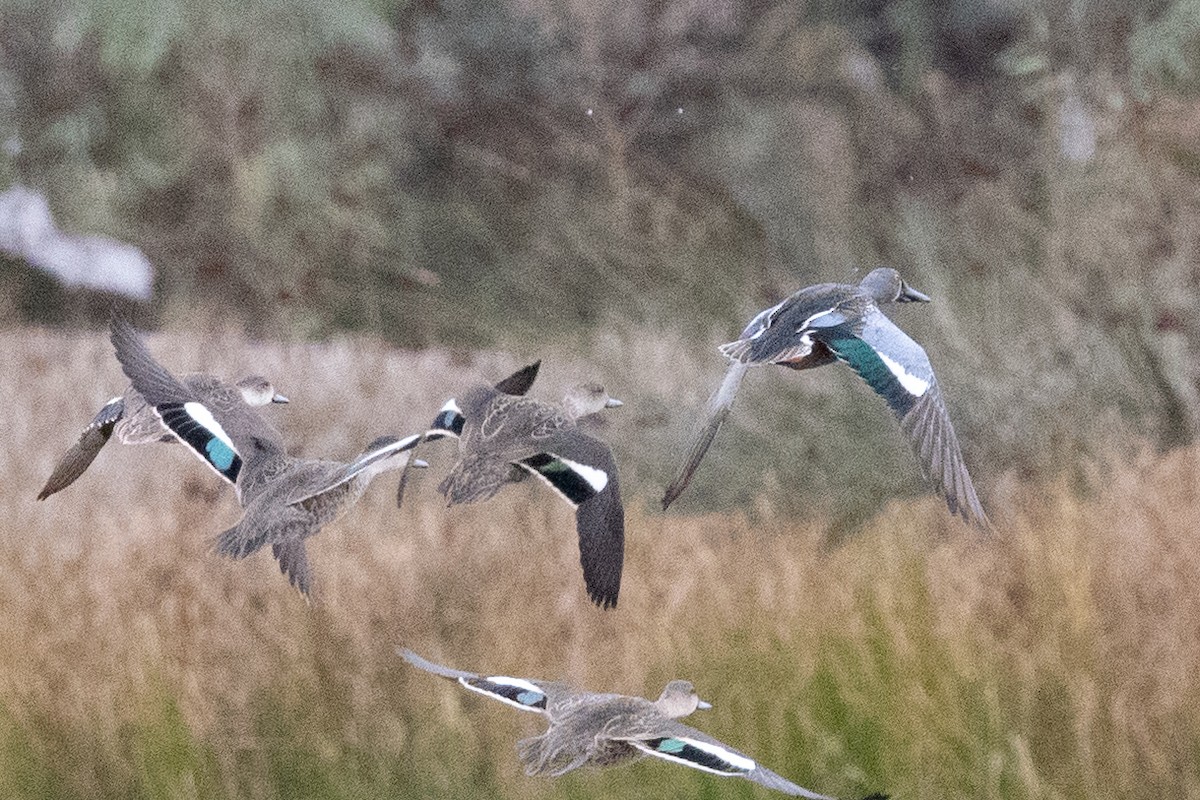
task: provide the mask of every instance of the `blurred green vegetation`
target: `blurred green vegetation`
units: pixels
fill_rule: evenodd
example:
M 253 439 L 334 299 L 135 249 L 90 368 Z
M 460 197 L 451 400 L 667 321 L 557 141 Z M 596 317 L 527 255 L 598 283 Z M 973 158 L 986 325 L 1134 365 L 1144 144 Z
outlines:
M 1104 0 L 1010 3 L 927 0 L 839 3 L 566 2 L 300 3 L 63 2 L 55 6 L 9 0 L 0 6 L 0 178 L 45 190 L 63 229 L 112 235 L 142 246 L 158 269 L 156 300 L 137 320 L 185 330 L 230 323 L 262 338 L 314 340 L 347 330 L 406 346 L 501 347 L 537 355 L 596 352 L 595 340 L 619 342 L 603 368 L 615 392 L 637 401 L 653 393 L 621 373 L 620 359 L 643 358 L 666 337 L 689 357 L 657 368 L 693 373 L 660 410 L 670 422 L 622 461 L 664 483 L 721 368 L 713 346 L 732 337 L 752 314 L 807 283 L 854 279 L 876 263 L 892 263 L 936 302 L 896 314 L 931 354 L 977 483 L 1008 472 L 1047 480 L 1063 472 L 1087 486 L 1079 456 L 1101 458 L 1147 439 L 1167 448 L 1192 440 L 1200 426 L 1200 268 L 1199 0 L 1130 5 Z M 855 528 L 890 493 L 924 490 L 884 408 L 853 376 L 755 375 L 718 447 L 747 471 L 702 469 L 688 501 L 713 509 L 746 504 L 761 482 L 796 486 L 783 500 L 799 511 L 815 504 Z M 12 258 L 0 260 L 0 319 L 84 325 L 107 318 L 108 301 L 64 290 Z
M 732 524 L 710 519 L 704 539 L 660 544 L 666 566 L 722 541 L 673 649 L 662 649 L 660 608 L 631 605 L 654 625 L 641 653 L 663 677 L 694 661 L 693 680 L 722 688 L 717 721 L 762 762 L 821 791 L 886 789 L 907 797 L 1047 798 L 1197 796 L 1194 642 L 1154 641 L 1155 631 L 1190 630 L 1196 572 L 1162 527 L 1196 502 L 1164 502 L 1166 522 L 1145 507 L 1147 494 L 1195 480 L 1183 466 L 1105 502 L 1115 473 L 1146 440 L 1165 449 L 1192 440 L 1200 426 L 1200 126 L 1200 0 L 897 1 L 891 2 L 468 2 L 110 2 L 2 0 L 0 25 L 0 187 L 22 182 L 48 194 L 60 227 L 135 242 L 157 267 L 156 300 L 137 320 L 179 331 L 246 329 L 254 338 L 312 342 L 350 331 L 369 361 L 373 338 L 401 346 L 502 347 L 604 379 L 631 415 L 609 429 L 635 514 L 653 503 L 723 365 L 713 349 L 755 312 L 809 282 L 855 279 L 875 263 L 892 263 L 936 302 L 896 317 L 929 350 L 988 511 L 1004 525 L 1048 482 L 1061 494 L 1028 525 L 1002 576 L 960 556 L 981 595 L 970 595 L 940 563 L 944 509 L 919 518 L 921 548 L 898 534 L 798 597 L 756 606 L 755 593 L 778 569 L 840 557 L 807 545 L 740 582 L 731 602 L 714 603 L 733 568 L 757 557 L 722 539 Z M 684 787 L 694 796 L 758 796 L 761 790 L 654 765 L 549 784 L 520 778 L 510 758 L 522 721 L 471 723 L 487 713 L 480 701 L 444 728 L 432 703 L 391 659 L 390 619 L 436 620 L 466 667 L 508 669 L 504 644 L 531 634 L 508 620 L 479 623 L 457 561 L 423 584 L 422 602 L 363 604 L 303 631 L 326 646 L 288 651 L 307 609 L 270 605 L 284 641 L 265 654 L 248 634 L 232 665 L 270 673 L 247 689 L 220 683 L 207 707 L 192 695 L 191 634 L 225 635 L 220 625 L 162 625 L 179 661 L 140 653 L 95 686 L 135 710 L 118 713 L 61 698 L 45 675 L 75 662 L 78 636 L 46 663 L 0 681 L 0 794 L 15 797 L 461 797 L 476 793 L 582 797 Z M 926 493 L 884 407 L 845 370 L 798 375 L 762 370 L 749 378 L 730 423 L 675 514 L 733 507 L 790 539 L 792 522 L 828 531 L 865 525 L 895 495 Z M 54 628 L 122 598 L 103 641 L 119 652 L 164 611 L 128 601 L 147 561 L 182 583 L 190 570 L 135 550 L 115 573 L 139 575 L 44 611 L 83 577 L 29 567 L 28 531 L 63 532 L 13 504 L 2 623 L 33 652 Z M 292 437 L 315 450 L 375 434 L 379 408 L 437 406 L 457 376 L 444 364 L 440 383 L 377 393 L 369 414 L 352 390 L 378 377 L 346 379 L 317 352 L 271 363 L 283 383 L 312 379 L 306 403 L 330 402 Z M 68 292 L 12 258 L 0 257 L 0 324 L 90 325 L 107 317 L 108 300 Z M 84 363 L 8 341 L 5 349 L 30 369 L 4 391 L 11 411 L 50 373 L 65 380 L 18 419 L 78 397 Z M 56 434 L 1 452 L 23 499 L 34 496 L 27 461 Z M 211 360 L 230 340 L 202 338 L 169 367 L 232 372 Z M 77 534 L 113 520 L 108 496 L 90 515 L 59 523 Z M 539 615 L 555 588 L 519 586 L 488 608 L 525 596 Z M 217 620 L 246 586 L 223 593 L 194 587 Z M 654 693 L 654 688 L 595 669 L 599 687 Z M 783 708 L 766 707 L 761 685 L 795 681 Z M 853 596 L 825 628 L 820 599 L 842 590 Z M 176 516 L 143 527 L 189 546 Z M 939 594 L 950 584 L 976 603 L 966 615 Z M 669 524 L 654 516 L 630 540 L 638 548 Z M 1161 570 L 1137 572 L 1144 531 Z M 1130 598 L 1151 580 L 1168 581 L 1158 596 Z M 549 635 L 535 654 L 546 664 L 561 643 Z M 1066 530 L 1071 558 L 1052 550 Z
M 717 365 L 712 346 L 731 337 L 754 311 L 811 282 L 854 279 L 876 263 L 894 263 L 937 304 L 901 320 L 931 351 L 971 460 L 1042 475 L 1129 432 L 1170 446 L 1190 439 L 1200 425 L 1197 369 L 1200 246 L 1198 0 L 1129 5 L 1106 0 L 998 4 L 948 0 L 710 4 L 694 2 L 348 2 L 181 3 L 170 0 L 41 3 L 9 0 L 0 6 L 0 139 L 0 182 L 23 182 L 48 193 L 61 228 L 112 235 L 143 247 L 157 268 L 157 299 L 138 319 L 188 330 L 203 320 L 229 320 L 260 337 L 315 339 L 339 330 L 366 332 L 400 345 L 504 346 L 532 350 L 621 328 L 682 335 Z M 66 298 L 12 260 L 1 263 L 9 290 L 2 317 L 78 324 L 104 317 L 106 303 Z

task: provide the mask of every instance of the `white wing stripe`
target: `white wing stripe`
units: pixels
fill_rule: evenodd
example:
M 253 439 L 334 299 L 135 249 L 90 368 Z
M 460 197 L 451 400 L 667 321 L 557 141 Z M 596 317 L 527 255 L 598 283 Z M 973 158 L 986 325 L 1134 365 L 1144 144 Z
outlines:
M 543 690 L 530 681 L 524 679 L 505 676 L 486 676 L 485 679 L 490 682 L 502 685 L 512 686 L 524 690 L 544 694 Z
M 923 396 L 930 386 L 930 382 L 918 376 L 908 372 L 903 365 L 891 358 L 883 352 L 875 348 L 879 357 L 902 385 L 906 391 L 917 397 Z
M 470 683 L 471 678 L 465 677 L 459 677 L 456 681 L 465 688 L 471 691 L 522 710 L 537 713 L 544 713 L 544 709 L 536 706 L 528 705 L 517 702 L 500 694 L 495 693 Z M 527 691 L 533 692 L 544 696 L 544 692 L 535 685 L 523 679 L 500 676 L 483 677 L 485 681 L 501 685 L 509 685 Z
M 609 474 L 603 470 L 574 461 L 558 455 L 554 454 L 556 458 L 581 477 L 598 493 L 604 489 L 609 481 Z
M 198 423 L 226 445 L 235 455 L 237 451 L 231 439 L 205 406 L 195 401 L 185 402 L 183 407 L 185 412 Z
M 540 479 L 573 508 L 577 508 L 578 504 L 567 495 L 545 475 L 531 466 L 522 462 L 514 462 L 521 468 Z
M 836 308 L 830 308 L 818 312 L 811 315 L 807 318 L 797 327 L 796 332 L 798 333 L 811 326 L 814 327 L 825 327 L 821 325 L 813 325 L 814 321 L 822 317 L 832 314 L 836 311 Z
M 669 737 L 677 739 L 690 746 L 708 753 L 729 764 L 729 769 L 725 770 L 716 769 L 679 756 L 671 753 L 660 751 L 650 747 L 639 741 L 629 742 L 643 752 L 666 760 L 681 764 L 713 774 L 722 775 L 735 775 L 751 772 L 757 768 L 757 764 L 753 760 L 727 749 L 698 740 L 681 736 Z

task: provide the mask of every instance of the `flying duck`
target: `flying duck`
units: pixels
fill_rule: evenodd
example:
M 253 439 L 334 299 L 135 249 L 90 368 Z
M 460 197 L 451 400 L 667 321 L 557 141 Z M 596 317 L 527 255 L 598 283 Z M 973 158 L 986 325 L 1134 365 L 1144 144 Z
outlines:
M 592 601 L 604 608 L 615 607 L 619 591 L 624 549 L 624 517 L 614 458 L 607 444 L 580 429 L 576 421 L 605 409 L 623 405 L 598 384 L 584 384 L 571 388 L 559 406 L 504 392 L 504 388 L 526 390 L 533 379 L 528 367 L 495 386 L 480 385 L 443 405 L 425 438 L 448 437 L 459 438 L 460 458 L 438 488 L 450 505 L 488 500 L 507 484 L 520 481 L 531 474 L 543 480 L 576 510 L 576 521 L 585 585 Z
M 420 436 L 414 435 L 401 439 L 389 436 L 376 439 L 351 463 L 290 457 L 280 441 L 268 431 L 259 415 L 246 412 L 231 415 L 222 409 L 211 406 L 154 360 L 133 328 L 123 319 L 113 318 L 111 338 L 123 370 L 164 427 L 221 476 L 233 483 L 245 512 L 239 523 L 217 537 L 216 551 L 235 558 L 243 558 L 269 543 L 282 571 L 306 597 L 311 591 L 312 581 L 304 541 L 344 514 L 361 496 L 373 478 L 382 472 L 403 467 Z
M 175 438 L 164 430 L 158 418 L 137 391 L 130 385 L 123 395 L 113 398 L 104 405 L 80 435 L 78 441 L 62 455 L 37 498 L 42 500 L 68 487 L 87 469 L 103 447 L 114 435 L 121 444 L 138 445 L 153 442 L 174 442 Z M 211 375 L 195 373 L 182 376 L 180 382 L 193 394 L 224 415 L 235 416 L 243 409 L 290 402 L 287 397 L 276 392 L 270 381 L 258 375 L 246 376 L 231 386 Z M 280 439 L 278 433 L 264 419 L 262 423 L 265 434 Z
M 432 663 L 408 649 L 397 650 L 410 665 L 457 682 L 467 689 L 520 709 L 541 714 L 549 725 L 542 734 L 518 742 L 517 750 L 527 775 L 558 776 L 583 766 L 609 767 L 651 756 L 717 775 L 741 777 L 785 794 L 819 800 L 834 800 L 828 796 L 809 791 L 760 765 L 754 759 L 679 721 L 699 709 L 711 708 L 710 704 L 700 699 L 690 681 L 670 680 L 656 701 L 617 694 L 579 691 L 564 683 L 497 675 L 489 677 Z M 881 794 L 867 800 L 886 800 Z
M 710 404 L 709 422 L 702 428 L 675 480 L 668 486 L 662 502 L 664 510 L 683 492 L 730 409 L 746 369 L 753 365 L 772 364 L 799 370 L 841 362 L 853 369 L 888 403 L 913 447 L 925 476 L 943 496 L 951 512 L 985 529 L 989 524 L 965 464 L 932 367 L 924 349 L 900 329 L 879 308 L 890 303 L 927 302 L 931 298 L 907 285 L 896 270 L 882 266 L 866 275 L 859 285 L 827 283 L 806 287 L 755 316 L 737 339 L 718 348 L 731 362 L 723 382 Z

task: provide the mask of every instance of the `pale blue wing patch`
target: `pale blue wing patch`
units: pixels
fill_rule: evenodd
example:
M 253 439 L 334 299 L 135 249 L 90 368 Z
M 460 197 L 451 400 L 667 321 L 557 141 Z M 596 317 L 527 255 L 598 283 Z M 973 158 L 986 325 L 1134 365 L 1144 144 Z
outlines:
M 462 676 L 457 678 L 458 682 L 466 688 L 477 693 L 487 696 L 514 707 L 538 713 L 544 713 L 547 702 L 547 697 L 544 691 L 534 683 L 528 680 L 506 676 Z
M 123 396 L 118 396 L 109 400 L 99 411 L 89 425 L 88 428 L 100 428 L 113 425 L 123 417 L 124 413 L 124 400 Z
M 714 774 L 730 776 L 747 774 L 757 768 L 756 762 L 743 754 L 715 743 L 692 737 L 679 735 L 673 736 L 629 741 L 633 746 L 647 754 Z
M 816 313 L 805 319 L 797 329 L 798 333 L 809 328 L 828 328 L 843 324 L 848 321 L 848 317 L 841 311 L 836 308 L 831 308 Z
M 844 328 L 834 328 L 822 340 L 837 357 L 855 370 L 874 391 L 883 397 L 896 415 L 902 418 L 936 385 L 932 367 L 923 349 L 877 310 L 872 310 L 866 317 L 861 332 L 856 334 Z
M 198 402 L 189 401 L 184 403 L 166 403 L 154 406 L 154 410 L 167 428 L 216 472 L 231 483 L 236 483 L 242 464 L 242 460 L 231 439 L 206 406 Z
M 439 438 L 450 437 L 457 438 L 461 436 L 465 423 L 465 417 L 455 399 L 451 398 L 439 411 L 426 435 L 426 440 L 434 440 Z
M 873 309 L 866 315 L 859 337 L 871 346 L 904 389 L 915 397 L 923 396 L 935 382 L 934 371 L 925 350 L 878 309 Z

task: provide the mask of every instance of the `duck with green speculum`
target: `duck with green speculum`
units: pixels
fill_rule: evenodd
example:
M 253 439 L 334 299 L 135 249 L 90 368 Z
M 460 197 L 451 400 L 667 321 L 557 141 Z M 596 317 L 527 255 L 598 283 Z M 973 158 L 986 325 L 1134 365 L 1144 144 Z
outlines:
M 518 753 L 528 776 L 541 775 L 556 777 L 584 766 L 600 768 L 618 765 L 652 756 L 716 775 L 741 777 L 785 794 L 819 800 L 834 799 L 808 790 L 759 765 L 753 758 L 678 720 L 711 705 L 699 698 L 691 681 L 671 680 L 656 701 L 617 694 L 580 691 L 565 683 L 499 675 L 487 676 L 446 667 L 429 661 L 406 648 L 397 651 L 411 665 L 456 682 L 467 689 L 522 710 L 543 715 L 549 727 L 540 735 L 518 741 Z M 881 794 L 867 800 L 886 800 Z
M 352 462 L 290 457 L 280 441 L 269 432 L 258 415 L 228 414 L 188 388 L 153 358 L 134 329 L 125 320 L 113 319 L 111 337 L 121 367 L 167 431 L 189 447 L 193 453 L 234 485 L 245 512 L 238 524 L 216 537 L 217 553 L 241 559 L 269 544 L 283 574 L 307 597 L 312 590 L 312 578 L 305 541 L 347 512 L 365 491 L 373 477 L 385 471 L 404 467 L 420 436 L 377 438 Z
M 603 608 L 615 607 L 618 597 L 624 556 L 624 516 L 615 461 L 608 445 L 580 428 L 578 420 L 622 404 L 597 383 L 580 384 L 569 390 L 560 406 L 511 393 L 524 393 L 531 385 L 538 368 L 534 363 L 493 386 L 479 385 L 443 405 L 424 438 L 450 437 L 459 439 L 459 460 L 438 488 L 450 505 L 486 501 L 506 486 L 532 475 L 542 480 L 574 509 L 584 581 L 590 600 Z
M 772 364 L 800 370 L 841 362 L 853 369 L 891 408 L 911 442 L 923 472 L 944 497 L 951 512 L 985 529 L 989 524 L 968 471 L 931 364 L 923 348 L 900 329 L 880 309 L 891 303 L 926 302 L 931 298 L 907 285 L 896 270 L 884 267 L 871 271 L 858 285 L 828 283 L 807 287 L 755 316 L 737 339 L 718 348 L 731 362 L 724 381 L 711 402 L 708 421 L 698 435 L 680 471 L 663 496 L 664 510 L 683 492 L 727 415 L 746 369 L 754 365 Z

